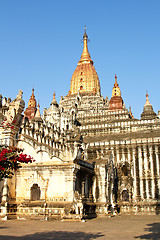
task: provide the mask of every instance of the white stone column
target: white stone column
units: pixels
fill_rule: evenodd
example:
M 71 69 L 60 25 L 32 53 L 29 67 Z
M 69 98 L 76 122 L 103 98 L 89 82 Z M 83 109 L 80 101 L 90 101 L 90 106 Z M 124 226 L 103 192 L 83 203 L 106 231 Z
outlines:
M 125 156 L 124 151 L 124 147 L 122 147 L 122 161 L 125 162 Z
M 138 148 L 138 155 L 139 169 L 139 174 L 140 188 L 140 195 L 143 200 L 144 198 L 144 194 L 143 179 L 143 166 L 142 159 L 143 161 L 142 156 L 142 150 L 140 145 Z
M 156 162 L 156 167 L 157 177 L 160 177 L 160 164 L 159 159 L 158 146 L 155 146 Z M 159 186 L 160 186 L 160 185 L 159 184 Z
M 1 207 L 3 215 L 5 215 L 3 219 L 3 220 L 7 220 L 7 208 L 8 202 L 7 204 L 8 192 L 8 179 L 6 179 L 8 178 L 4 179 L 3 189 L 2 198 L 2 202 L 6 203 L 5 204 L 5 205 Z
M 119 151 L 119 147 L 116 147 L 116 154 L 117 158 L 117 162 L 118 164 L 120 160 Z
M 152 196 L 151 196 L 154 200 L 155 198 L 155 183 L 154 178 L 155 178 L 154 174 L 154 170 L 153 157 L 153 147 L 151 146 L 149 146 L 149 150 L 150 162 L 151 176 L 151 188 Z
M 85 178 L 85 195 L 88 199 L 89 195 L 89 191 L 88 178 L 88 173 Z
M 105 182 L 106 172 L 105 165 L 101 164 L 99 167 L 99 174 L 100 174 L 98 183 L 99 187 L 99 199 L 101 202 L 105 202 L 106 200 L 106 195 Z
M 110 202 L 113 207 L 114 200 L 113 202 L 113 178 L 110 183 Z
M 156 167 L 157 179 L 159 191 L 158 195 L 159 194 L 160 196 L 160 164 L 159 159 L 158 146 L 155 146 L 156 161 Z
M 96 177 L 94 175 L 93 179 L 92 192 L 94 201 L 96 202 Z
M 76 177 L 77 179 L 75 172 L 73 175 L 73 191 L 75 194 L 76 184 Z
M 128 163 L 131 164 L 131 159 L 130 148 L 127 148 L 128 156 Z
M 143 146 L 144 160 L 144 168 L 145 176 L 146 190 L 146 197 L 148 200 L 150 196 L 149 189 L 148 174 L 148 165 L 147 154 L 147 150 L 146 146 Z
M 106 199 L 110 198 L 109 197 L 109 192 L 108 187 L 109 181 L 108 172 L 107 170 L 106 177 L 106 183 L 105 188 L 106 186 L 105 193 Z
M 137 181 L 136 166 L 136 156 L 135 158 L 136 149 L 134 148 L 132 148 L 132 152 L 133 166 L 133 189 L 134 187 L 133 192 L 133 198 L 136 199 L 137 195 Z
M 131 159 L 131 150 L 128 146 L 127 150 L 128 154 L 128 161 L 130 168 L 131 172 L 131 176 L 135 175 L 134 174 L 133 160 L 132 162 Z

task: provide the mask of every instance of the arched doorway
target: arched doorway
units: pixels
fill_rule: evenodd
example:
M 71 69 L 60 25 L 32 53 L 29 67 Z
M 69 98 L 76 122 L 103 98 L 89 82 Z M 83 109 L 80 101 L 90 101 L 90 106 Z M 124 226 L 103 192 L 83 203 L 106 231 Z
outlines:
M 129 194 L 127 190 L 123 190 L 122 195 L 122 201 L 127 201 L 128 203 L 129 199 Z
M 40 186 L 39 188 L 38 184 L 33 184 L 31 188 L 31 201 L 35 201 L 40 200 L 41 191 L 40 190 Z

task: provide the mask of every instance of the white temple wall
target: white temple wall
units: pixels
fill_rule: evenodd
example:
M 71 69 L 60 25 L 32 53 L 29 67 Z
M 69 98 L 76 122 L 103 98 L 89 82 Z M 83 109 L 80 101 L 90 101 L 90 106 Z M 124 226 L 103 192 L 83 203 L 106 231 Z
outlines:
M 48 165 L 49 166 L 44 166 L 40 167 L 36 166 L 25 167 L 16 173 L 16 182 L 19 184 L 16 184 L 16 197 L 17 201 L 27 200 L 31 200 L 31 187 L 35 184 L 37 184 L 40 189 L 41 193 L 40 196 L 40 200 L 55 201 L 72 201 L 73 199 L 73 180 L 72 171 L 67 171 L 66 173 L 64 169 L 61 170 L 54 166 Z M 53 167 L 54 169 L 51 168 Z

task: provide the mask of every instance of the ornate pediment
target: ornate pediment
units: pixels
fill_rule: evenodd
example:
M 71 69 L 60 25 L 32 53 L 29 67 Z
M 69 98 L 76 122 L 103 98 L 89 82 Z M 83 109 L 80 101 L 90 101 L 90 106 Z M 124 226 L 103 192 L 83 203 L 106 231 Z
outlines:
M 41 174 L 36 170 L 32 175 L 29 175 L 31 176 L 25 179 L 26 183 L 28 189 L 30 189 L 30 188 L 33 184 L 37 184 L 42 188 L 40 189 L 45 189 L 47 188 L 49 179 L 47 179 L 43 178 Z

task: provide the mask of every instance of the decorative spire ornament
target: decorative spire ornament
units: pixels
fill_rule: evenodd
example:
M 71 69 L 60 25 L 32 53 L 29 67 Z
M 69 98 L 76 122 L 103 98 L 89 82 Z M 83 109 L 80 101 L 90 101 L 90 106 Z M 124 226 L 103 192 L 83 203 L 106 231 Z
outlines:
M 55 98 L 56 95 L 54 90 L 53 97 L 53 101 L 52 99 L 51 105 L 54 104 L 55 104 L 56 106 L 57 102 Z
M 83 37 L 83 51 L 81 57 L 81 58 L 78 64 L 80 64 L 84 62 L 88 62 L 92 64 L 93 64 L 93 60 L 92 62 L 88 49 L 88 44 L 87 46 L 88 40 L 88 36 L 86 32 L 86 27 L 85 25 L 85 29 Z
M 146 92 L 146 101 L 144 106 L 151 105 L 149 101 L 149 97 L 147 89 Z
M 156 114 L 153 110 L 153 108 L 150 102 L 149 101 L 149 96 L 147 90 L 146 93 L 146 101 L 144 105 L 142 114 L 141 115 L 141 119 L 155 119 L 156 118 Z

